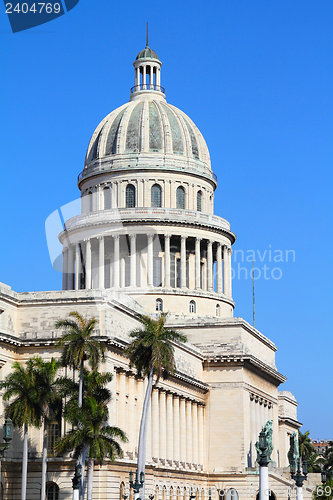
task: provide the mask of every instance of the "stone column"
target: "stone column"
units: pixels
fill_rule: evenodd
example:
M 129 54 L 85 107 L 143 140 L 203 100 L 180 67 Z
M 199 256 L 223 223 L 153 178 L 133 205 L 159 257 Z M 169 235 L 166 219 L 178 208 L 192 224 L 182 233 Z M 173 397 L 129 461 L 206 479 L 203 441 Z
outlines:
M 159 397 L 159 414 L 160 412 L 159 424 L 160 452 L 160 458 L 162 459 L 166 459 L 166 448 L 167 436 L 166 413 L 166 393 L 164 390 L 160 390 Z
M 119 288 L 120 284 L 120 237 L 119 235 L 115 235 L 113 239 L 114 241 L 114 263 L 113 261 L 114 269 L 114 287 Z
M 68 264 L 67 283 L 67 289 L 69 290 L 73 290 L 73 284 L 74 272 L 74 251 L 72 246 L 70 246 L 68 250 Z
M 144 180 L 142 179 L 138 181 L 138 202 L 137 206 L 140 207 L 144 207 Z
M 128 430 L 127 428 L 126 409 L 126 375 L 124 371 L 118 371 L 118 377 L 119 385 L 118 383 L 119 393 L 119 403 L 118 414 L 117 419 L 118 423 L 117 425 L 121 427 L 127 434 Z M 127 446 L 122 445 L 124 451 L 127 451 Z
M 148 258 L 147 266 L 148 274 L 148 286 L 153 286 L 153 235 L 148 234 L 148 244 L 147 248 Z
M 79 244 L 76 244 L 75 251 L 75 290 L 79 290 L 80 286 L 80 278 L 81 268 L 80 264 L 81 262 L 80 253 L 80 249 Z
M 132 287 L 136 287 L 137 283 L 136 278 L 136 235 L 131 233 L 130 238 L 130 286 Z
M 231 254 L 232 252 L 230 247 L 224 246 L 223 249 L 223 265 L 224 269 L 223 276 L 223 286 L 224 290 L 223 291 L 226 296 L 230 297 L 232 296 L 231 285 Z
M 91 289 L 92 285 L 91 278 L 92 274 L 91 271 L 91 264 L 92 260 L 91 255 L 91 240 L 89 239 L 87 240 L 86 241 L 86 289 Z
M 172 461 L 174 452 L 173 451 L 174 447 L 173 436 L 173 397 L 172 393 L 167 393 L 166 402 L 166 409 L 167 413 L 166 424 L 166 432 L 168 437 L 167 441 L 166 458 L 170 461 Z
M 201 267 L 200 269 L 201 263 L 201 252 L 200 250 L 201 238 L 196 238 L 195 245 L 195 287 L 196 289 L 200 289 L 201 279 L 200 280 Z
M 199 405 L 198 410 L 198 463 L 201 465 L 205 464 L 204 463 L 204 407 L 201 405 Z
M 164 257 L 165 267 L 165 279 L 164 286 L 169 288 L 170 286 L 170 235 L 166 235 L 164 236 L 165 240 L 165 253 Z
M 222 250 L 221 243 L 217 243 L 217 292 L 218 294 L 222 294 Z
M 173 423 L 173 432 L 174 430 L 173 437 L 173 452 L 174 460 L 177 462 L 181 461 L 180 460 L 180 409 L 179 402 L 180 404 L 179 396 L 174 396 L 173 400 L 173 404 L 174 408 L 173 415 L 174 422 Z
M 62 286 L 63 290 L 67 290 L 68 280 L 68 249 L 64 247 L 63 250 L 63 275 Z
M 136 407 L 136 398 L 135 383 L 136 381 L 133 375 L 129 375 L 128 380 L 128 389 L 129 399 L 128 406 L 129 404 L 128 413 L 128 430 L 129 446 L 128 451 L 133 453 L 133 459 L 135 456 L 135 449 L 137 445 L 137 439 L 136 441 L 137 436 L 136 427 L 136 413 L 138 409 Z
M 198 405 L 195 403 L 193 403 L 192 408 L 192 432 L 193 452 L 193 461 L 194 465 L 199 463 L 198 456 Z
M 189 464 L 193 463 L 193 452 L 192 431 L 192 403 L 190 400 L 186 400 L 186 430 L 187 434 L 186 445 L 186 462 Z
M 104 270 L 105 262 L 105 243 L 104 236 L 102 236 L 98 238 L 99 242 L 99 288 L 104 290 L 105 286 L 105 268 Z
M 181 261 L 180 265 L 181 275 L 181 288 L 186 288 L 186 236 L 181 236 Z
M 154 388 L 152 392 L 152 456 L 157 462 L 160 454 L 159 451 L 159 393 L 158 389 Z
M 184 398 L 180 398 L 180 461 L 186 463 L 187 452 L 186 447 L 187 436 L 186 435 L 187 430 L 186 427 L 186 409 L 185 400 Z
M 207 263 L 208 267 L 207 271 L 208 289 L 209 292 L 212 292 L 214 290 L 213 283 L 213 260 L 212 241 L 208 239 L 207 252 Z

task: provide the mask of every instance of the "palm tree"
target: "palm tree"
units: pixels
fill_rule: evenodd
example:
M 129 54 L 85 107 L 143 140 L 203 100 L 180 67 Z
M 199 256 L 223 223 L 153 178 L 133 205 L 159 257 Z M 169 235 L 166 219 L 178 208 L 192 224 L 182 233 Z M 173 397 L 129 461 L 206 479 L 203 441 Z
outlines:
M 321 473 L 320 458 L 318 454 L 319 453 L 313 453 L 312 455 L 308 457 L 307 461 L 308 465 L 308 471 L 311 473 Z
M 24 427 L 23 436 L 22 482 L 21 496 L 21 500 L 26 500 L 27 473 L 28 455 L 28 427 L 32 425 L 40 428 L 42 412 L 36 385 L 36 373 L 34 360 L 30 359 L 26 363 L 25 367 L 18 362 L 14 362 L 12 366 L 13 370 L 0 384 L 0 388 L 5 390 L 3 397 L 3 401 L 8 401 L 14 398 L 7 407 L 5 412 L 5 416 L 11 418 L 14 425 L 20 428 Z
M 106 347 L 105 343 L 93 338 L 94 331 L 97 321 L 94 317 L 89 319 L 85 318 L 75 311 L 68 315 L 76 319 L 66 319 L 57 321 L 55 325 L 58 328 L 64 328 L 65 332 L 57 344 L 63 347 L 61 358 L 61 364 L 64 366 L 72 366 L 80 371 L 79 381 L 78 404 L 79 408 L 82 407 L 83 389 L 83 377 L 84 361 L 88 358 L 88 362 L 92 369 L 96 370 L 99 362 L 104 360 L 104 355 Z M 80 493 L 80 497 L 83 497 L 84 484 L 85 462 L 85 450 L 83 447 L 82 454 L 79 460 L 83 466 Z
M 62 366 L 74 366 L 74 368 L 80 370 L 78 402 L 80 408 L 82 404 L 83 372 L 84 366 L 84 361 L 88 359 L 88 362 L 92 369 L 96 370 L 100 361 L 104 361 L 104 355 L 106 347 L 105 343 L 98 340 L 92 337 L 97 321 L 94 317 L 89 319 L 85 318 L 77 312 L 73 311 L 68 315 L 75 318 L 75 320 L 67 319 L 57 321 L 55 325 L 57 329 L 62 328 L 66 331 L 58 341 L 58 345 L 63 347 L 62 355 L 60 359 Z
M 174 351 L 173 342 L 187 342 L 186 336 L 172 329 L 165 326 L 167 313 L 162 313 L 159 318 L 155 320 L 146 315 L 136 315 L 142 325 L 142 329 L 135 329 L 128 334 L 133 340 L 124 352 L 130 359 L 130 366 L 136 367 L 137 375 L 142 378 L 148 377 L 148 382 L 144 400 L 139 435 L 137 472 L 139 477 L 141 473 L 145 473 L 146 447 L 146 443 L 148 420 L 148 415 L 152 391 L 154 374 L 156 378 L 155 384 L 157 384 L 162 375 L 165 379 L 169 373 L 174 373 L 175 367 Z M 140 496 L 145 499 L 145 489 L 143 484 L 143 491 Z
M 47 428 L 50 417 L 54 417 L 56 411 L 60 409 L 61 400 L 57 391 L 58 382 L 56 377 L 59 367 L 59 362 L 53 358 L 49 361 L 45 362 L 39 357 L 34 357 L 31 360 L 35 373 L 35 381 L 39 402 L 41 409 L 40 416 L 43 421 L 43 437 L 42 470 L 41 500 L 45 500 L 46 490 L 47 458 Z
M 111 398 L 111 392 L 105 385 L 112 381 L 113 376 L 111 372 L 101 373 L 97 371 L 90 371 L 84 368 L 83 373 L 83 392 L 86 398 L 87 397 L 91 396 L 98 402 L 107 404 Z M 60 393 L 63 398 L 69 398 L 64 408 L 64 417 L 71 419 L 71 415 L 75 414 L 78 408 L 78 400 L 79 384 L 69 377 L 61 377 L 58 381 L 60 388 Z
M 126 434 L 119 427 L 112 427 L 107 425 L 108 411 L 105 401 L 98 401 L 92 396 L 86 396 L 82 407 L 69 410 L 67 414 L 67 418 L 74 426 L 56 445 L 57 451 L 61 453 L 74 449 L 74 457 L 79 458 L 86 447 L 88 451 L 88 468 L 87 491 L 87 500 L 92 500 L 94 462 L 102 463 L 107 455 L 113 462 L 116 457 L 122 457 L 122 450 L 118 441 L 127 442 Z
M 313 445 L 309 436 L 310 431 L 306 431 L 304 434 L 300 431 L 298 431 L 299 435 L 299 453 L 300 457 L 302 457 L 307 460 L 315 453 L 315 450 Z

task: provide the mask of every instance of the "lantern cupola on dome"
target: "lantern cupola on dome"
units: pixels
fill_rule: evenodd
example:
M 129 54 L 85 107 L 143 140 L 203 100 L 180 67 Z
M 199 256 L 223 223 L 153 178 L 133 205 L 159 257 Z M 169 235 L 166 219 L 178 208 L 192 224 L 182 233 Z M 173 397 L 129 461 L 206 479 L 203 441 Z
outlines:
M 135 99 L 139 95 L 149 92 L 159 93 L 164 96 L 165 91 L 163 87 L 161 87 L 161 68 L 162 64 L 156 52 L 149 47 L 148 30 L 148 22 L 147 25 L 147 36 L 146 47 L 139 52 L 133 64 L 135 69 L 135 84 L 131 89 L 131 100 Z

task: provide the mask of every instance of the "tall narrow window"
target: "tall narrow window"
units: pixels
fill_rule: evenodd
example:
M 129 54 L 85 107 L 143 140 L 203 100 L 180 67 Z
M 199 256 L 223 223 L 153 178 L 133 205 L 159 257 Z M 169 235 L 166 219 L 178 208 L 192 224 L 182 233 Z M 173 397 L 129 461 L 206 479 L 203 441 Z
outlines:
M 89 191 L 88 194 L 88 211 L 91 212 L 93 211 L 93 195 L 91 191 Z
M 177 189 L 176 194 L 176 208 L 183 209 L 185 209 L 185 191 L 183 187 L 181 186 L 180 185 Z
M 181 260 L 182 259 L 178 258 L 176 260 L 176 287 L 179 288 L 181 287 Z
M 60 422 L 58 421 L 52 421 L 47 423 L 47 454 L 50 458 L 56 455 L 55 448 L 55 444 L 57 440 L 60 436 Z
M 107 187 L 108 188 L 104 188 L 103 192 L 104 196 L 104 209 L 106 210 L 111 209 L 111 189 Z
M 162 299 L 158 298 L 157 300 L 156 298 L 156 308 L 155 306 L 156 311 L 161 312 L 163 311 L 163 303 Z
M 220 306 L 218 303 L 216 306 L 216 316 L 219 317 L 220 317 Z
M 198 191 L 197 194 L 197 211 L 202 211 L 202 196 L 203 196 L 201 191 Z
M 191 300 L 189 304 L 189 312 L 192 313 L 196 313 L 196 304 L 194 300 Z
M 154 184 L 151 189 L 151 207 L 161 207 L 162 205 L 162 190 L 159 184 Z
M 134 208 L 136 205 L 136 193 L 135 186 L 131 184 L 129 184 L 126 188 L 126 208 Z

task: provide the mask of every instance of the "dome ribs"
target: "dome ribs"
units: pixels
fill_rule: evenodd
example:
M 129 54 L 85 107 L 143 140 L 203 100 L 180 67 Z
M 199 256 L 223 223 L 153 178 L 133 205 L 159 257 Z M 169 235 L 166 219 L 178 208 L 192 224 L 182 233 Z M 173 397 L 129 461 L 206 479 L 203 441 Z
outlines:
M 181 131 L 181 127 L 176 117 L 175 113 L 171 110 L 169 106 L 161 103 L 161 106 L 165 111 L 168 118 L 171 133 L 172 143 L 172 149 L 174 154 L 184 155 L 183 137 Z
M 162 137 L 161 120 L 157 108 L 156 104 L 153 102 L 149 102 L 149 152 L 162 152 Z
M 125 152 L 135 153 L 139 153 L 140 139 L 140 135 L 141 115 L 143 106 L 143 102 L 139 102 L 135 107 L 132 112 L 128 124 L 126 138 L 126 147 Z

